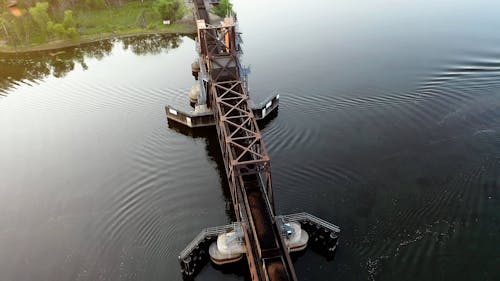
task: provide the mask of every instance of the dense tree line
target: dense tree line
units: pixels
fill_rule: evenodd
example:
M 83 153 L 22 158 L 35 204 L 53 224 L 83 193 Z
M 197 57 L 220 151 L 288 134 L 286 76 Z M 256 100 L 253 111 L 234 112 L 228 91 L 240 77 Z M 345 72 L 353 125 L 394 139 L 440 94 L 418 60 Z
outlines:
M 46 0 L 46 2 L 50 5 L 52 13 L 62 13 L 66 10 L 70 9 L 74 10 L 75 9 L 86 8 L 93 9 L 119 7 L 123 6 L 125 3 L 130 2 L 135 0 Z M 43 1 L 37 0 L 20 0 L 16 1 L 19 8 L 27 10 L 31 7 L 33 7 L 38 3 Z M 4 7 L 11 1 L 7 0 L 0 0 L 1 5 Z
M 56 39 L 77 39 L 80 35 L 82 27 L 77 24 L 74 17 L 74 12 L 91 11 L 107 9 L 115 9 L 121 7 L 129 2 L 135 2 L 142 5 L 149 5 L 150 9 L 156 11 L 164 19 L 168 19 L 174 22 L 182 17 L 185 12 L 184 4 L 184 0 L 156 0 L 152 1 L 136 0 L 49 0 L 42 1 L 32 0 L 20 0 L 16 2 L 21 15 L 17 15 L 11 12 L 7 9 L 3 9 L 0 15 L 0 45 L 7 43 L 10 46 L 28 45 L 32 43 L 41 43 Z M 0 0 L 1 7 L 7 7 L 11 1 L 7 0 Z
M 0 16 L 0 29 L 1 27 L 0 37 L 7 41 L 11 45 L 26 45 L 32 42 L 44 42 L 50 39 L 78 38 L 79 35 L 77 31 L 72 9 L 80 7 L 85 7 L 89 9 L 95 7 L 106 0 L 51 0 L 42 2 L 34 0 L 25 0 L 23 1 L 17 1 L 17 7 L 21 12 L 20 16 L 12 15 L 7 9 L 3 9 L 3 13 Z M 5 0 L 0 0 L 5 8 L 9 1 Z

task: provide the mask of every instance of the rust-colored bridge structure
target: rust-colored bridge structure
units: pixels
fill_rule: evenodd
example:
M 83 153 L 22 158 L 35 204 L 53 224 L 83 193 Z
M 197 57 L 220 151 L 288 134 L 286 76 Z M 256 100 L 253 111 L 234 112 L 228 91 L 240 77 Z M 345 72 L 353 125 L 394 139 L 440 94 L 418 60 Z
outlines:
M 250 105 L 246 81 L 246 73 L 239 60 L 241 53 L 240 36 L 233 18 L 226 18 L 218 24 L 211 24 L 203 0 L 195 0 L 194 5 L 194 12 L 197 19 L 197 45 L 200 82 L 201 87 L 199 97 L 213 117 L 212 122 L 216 128 L 238 226 L 242 229 L 246 251 L 246 257 L 252 281 L 274 281 L 297 280 L 283 232 L 283 224 L 294 220 L 318 234 L 314 241 L 318 241 L 331 252 L 335 250 L 340 229 L 307 213 L 281 217 L 275 215 L 270 160 L 258 126 L 254 112 Z M 201 256 L 207 255 L 206 244 L 211 243 L 218 234 L 226 232 L 232 226 L 228 226 L 217 229 L 205 230 L 179 256 L 184 275 L 193 276 L 197 262 L 201 263 Z M 189 125 L 193 123 L 192 116 L 183 116 L 176 110 L 167 106 L 167 118 Z M 271 101 L 263 110 L 270 109 Z
M 240 75 L 239 53 L 241 49 L 236 40 L 237 36 L 235 24 L 227 17 L 223 25 L 215 26 L 207 25 L 204 20 L 198 20 L 198 41 L 200 45 L 200 54 L 205 60 L 210 80 L 207 100 L 214 113 L 216 126 L 227 175 L 231 188 L 231 193 L 234 209 L 242 227 L 247 248 L 247 260 L 251 270 L 252 280 L 297 280 L 288 252 L 280 232 L 280 228 L 274 214 L 274 207 L 270 165 L 269 157 L 267 152 L 254 116 L 248 104 L 249 97 Z

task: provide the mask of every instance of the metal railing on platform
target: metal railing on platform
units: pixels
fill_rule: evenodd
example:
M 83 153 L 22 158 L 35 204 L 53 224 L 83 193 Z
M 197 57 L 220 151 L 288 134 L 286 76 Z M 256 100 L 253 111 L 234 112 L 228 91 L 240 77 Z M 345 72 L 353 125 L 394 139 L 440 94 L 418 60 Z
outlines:
M 229 232 L 241 227 L 241 224 L 238 222 L 234 222 L 234 223 L 222 226 L 218 226 L 214 227 L 206 228 L 201 231 L 186 247 L 179 255 L 179 259 L 181 260 L 187 258 L 189 255 L 200 243 L 202 241 L 207 237 L 212 237 Z
M 339 232 L 341 231 L 339 227 L 331 223 L 305 212 L 304 212 L 299 213 L 286 215 L 282 215 L 278 216 L 279 219 L 283 219 L 284 222 L 294 222 L 309 221 L 319 225 L 328 229 L 335 232 Z

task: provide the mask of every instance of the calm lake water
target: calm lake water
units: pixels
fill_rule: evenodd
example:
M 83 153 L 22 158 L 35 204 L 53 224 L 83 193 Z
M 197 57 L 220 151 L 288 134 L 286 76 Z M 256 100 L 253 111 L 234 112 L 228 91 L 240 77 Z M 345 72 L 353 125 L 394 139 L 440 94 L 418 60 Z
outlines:
M 234 1 L 244 41 L 244 63 L 251 65 L 250 84 L 251 96 L 257 103 L 276 90 L 281 95 L 279 114 L 261 129 L 271 157 L 277 212 L 283 214 L 306 211 L 337 224 L 343 229 L 339 250 L 332 261 L 309 250 L 293 258 L 299 280 L 500 280 L 500 3 L 496 1 L 431 0 L 417 1 L 378 0 L 372 1 L 257 1 Z M 164 110 L 165 103 L 188 107 L 187 92 L 194 83 L 189 66 L 195 57 L 193 38 L 170 36 L 148 36 L 100 42 L 63 51 L 0 56 L 0 281 L 182 280 L 176 255 L 202 228 L 229 223 L 233 214 L 225 208 L 229 197 L 216 136 L 209 130 L 190 132 L 167 122 Z M 196 280 L 246 280 L 244 264 L 235 268 L 205 267 Z

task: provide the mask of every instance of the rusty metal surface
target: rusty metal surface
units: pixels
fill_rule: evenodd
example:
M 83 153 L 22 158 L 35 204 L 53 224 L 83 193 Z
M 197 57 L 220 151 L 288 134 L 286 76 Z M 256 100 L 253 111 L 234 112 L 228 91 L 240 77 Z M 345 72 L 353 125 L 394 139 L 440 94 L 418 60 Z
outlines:
M 193 4 L 195 5 L 194 14 L 195 12 L 195 18 L 198 19 L 202 19 L 208 22 L 209 18 L 208 12 L 207 12 L 205 7 L 204 0 L 195 0 Z
M 240 75 L 241 66 L 239 60 L 240 48 L 234 23 L 230 20 L 225 20 L 224 24 L 220 26 L 207 25 L 203 20 L 197 20 L 198 34 L 199 54 L 205 61 L 204 67 L 210 78 L 207 93 L 207 101 L 209 106 L 213 111 L 223 158 L 231 190 L 232 199 L 235 211 L 244 231 L 247 250 L 247 258 L 253 280 L 296 280 L 295 273 L 279 230 L 278 223 L 274 216 L 274 205 L 272 193 L 271 171 L 269 157 L 266 149 L 254 115 L 248 103 L 248 93 Z

